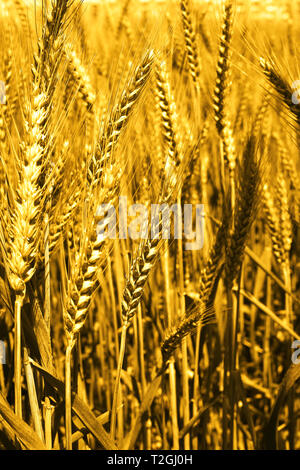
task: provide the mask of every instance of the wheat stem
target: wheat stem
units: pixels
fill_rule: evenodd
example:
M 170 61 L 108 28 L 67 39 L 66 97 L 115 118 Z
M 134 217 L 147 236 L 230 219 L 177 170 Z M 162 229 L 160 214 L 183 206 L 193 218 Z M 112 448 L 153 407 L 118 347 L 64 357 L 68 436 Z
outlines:
M 14 344 L 15 349 L 14 356 L 14 376 L 15 384 L 14 388 L 15 392 L 15 412 L 18 417 L 22 418 L 22 379 L 21 370 L 22 366 L 21 361 L 21 311 L 24 299 L 24 295 L 17 295 L 15 302 L 15 321 Z
M 66 348 L 65 363 L 65 415 L 66 437 L 66 450 L 72 450 L 72 404 L 71 389 L 72 391 L 71 384 L 71 369 L 72 347 L 70 343 Z

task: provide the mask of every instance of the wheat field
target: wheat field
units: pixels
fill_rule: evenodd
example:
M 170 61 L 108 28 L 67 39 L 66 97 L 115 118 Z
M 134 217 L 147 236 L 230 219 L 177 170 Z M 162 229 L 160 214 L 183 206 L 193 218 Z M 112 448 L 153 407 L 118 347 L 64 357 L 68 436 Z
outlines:
M 122 0 L 114 1 L 46 0 L 40 1 L 2 0 L 0 7 L 0 215 L 0 450 L 285 450 L 300 449 L 300 359 L 300 187 L 299 166 L 300 144 L 300 64 L 298 55 L 300 1 L 272 1 Z

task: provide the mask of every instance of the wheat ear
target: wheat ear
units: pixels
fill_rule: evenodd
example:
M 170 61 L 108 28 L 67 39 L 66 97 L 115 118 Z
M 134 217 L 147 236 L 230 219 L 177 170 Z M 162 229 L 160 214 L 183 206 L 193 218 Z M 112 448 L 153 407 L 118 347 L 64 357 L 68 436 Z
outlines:
M 39 184 L 40 179 L 44 170 L 43 166 L 44 146 L 44 125 L 47 119 L 48 106 L 48 97 L 44 94 L 39 94 L 35 86 L 32 111 L 27 126 L 28 131 L 27 141 L 22 144 L 20 149 L 23 162 L 21 166 L 13 206 L 10 211 L 10 215 L 6 229 L 7 233 L 5 261 L 9 283 L 16 294 L 15 311 L 15 333 L 16 337 L 15 350 L 16 377 L 15 388 L 16 412 L 18 416 L 22 416 L 21 383 L 21 309 L 25 297 L 26 283 L 31 279 L 35 272 L 38 254 L 38 245 L 41 229 L 43 198 L 44 194 Z
M 293 103 L 293 90 L 291 86 L 284 80 L 276 70 L 274 64 L 271 63 L 263 58 L 260 58 L 260 64 L 265 75 L 269 83 L 278 94 L 284 104 L 289 110 L 297 122 L 299 126 L 300 123 L 300 103 Z
M 204 303 L 200 302 L 197 306 L 194 312 L 187 317 L 182 320 L 166 335 L 164 340 L 161 346 L 162 355 L 164 364 L 169 360 L 171 356 L 180 345 L 183 339 L 188 335 L 194 334 L 200 324 L 204 325 L 205 324 L 213 322 L 215 319 L 214 314 L 211 308 L 206 308 Z
M 67 451 L 72 449 L 71 430 L 71 362 L 72 351 L 79 333 L 85 322 L 93 294 L 97 286 L 97 281 L 100 267 L 105 258 L 104 248 L 108 237 L 104 234 L 108 221 L 108 217 L 98 221 L 94 215 L 89 230 L 87 231 L 86 240 L 83 240 L 81 252 L 78 257 L 73 274 L 67 288 L 67 301 L 64 307 L 63 314 L 64 326 L 67 339 L 67 343 L 65 363 L 65 380 L 66 442 Z M 100 235 L 97 231 L 100 230 Z
M 233 230 L 226 246 L 226 250 L 227 260 L 226 264 L 227 280 L 230 286 L 237 276 L 241 264 L 246 242 L 255 213 L 260 193 L 260 163 L 257 157 L 258 152 L 256 143 L 254 138 L 250 136 L 246 144 L 242 159 L 236 203 L 236 210 L 234 216 Z
M 191 10 L 189 0 L 181 0 L 180 3 L 182 16 L 182 20 L 186 47 L 189 69 L 197 94 L 200 92 L 200 85 L 199 81 L 201 72 L 200 58 L 198 53 L 196 37 L 192 21 L 191 14 Z
M 229 92 L 230 86 L 229 78 L 230 68 L 230 57 L 231 53 L 230 46 L 232 36 L 233 12 L 232 2 L 229 0 L 225 4 L 222 28 L 222 32 L 219 47 L 219 53 L 217 67 L 217 75 L 213 98 L 214 115 L 218 132 L 220 136 L 222 145 L 222 156 L 228 165 L 230 174 L 230 179 L 231 201 L 232 209 L 234 212 L 235 200 L 235 193 L 234 172 L 236 164 L 236 152 L 233 134 L 232 125 L 228 117 L 228 114 L 226 108 L 226 98 Z
M 118 142 L 120 136 L 127 123 L 136 103 L 140 97 L 149 77 L 155 53 L 151 50 L 147 52 L 142 61 L 135 71 L 132 78 L 130 79 L 121 96 L 120 101 L 112 111 L 109 121 L 100 138 L 95 152 L 92 156 L 89 163 L 87 176 L 88 184 L 92 186 L 99 184 L 102 176 L 103 170 L 109 159 L 114 149 Z
M 227 120 L 227 115 L 225 109 L 225 100 L 228 93 L 229 84 L 229 71 L 230 49 L 230 45 L 232 34 L 232 25 L 233 21 L 232 4 L 230 1 L 226 1 L 219 48 L 219 54 L 217 66 L 217 77 L 214 91 L 213 104 L 215 115 L 216 126 L 220 135 L 226 126 Z
M 66 56 L 67 60 L 67 70 L 72 79 L 76 86 L 78 94 L 84 105 L 89 113 L 92 113 L 92 109 L 95 101 L 95 93 L 91 84 L 89 76 L 86 70 L 78 56 L 73 48 L 69 45 L 65 49 Z
M 166 63 L 163 61 L 156 64 L 156 99 L 157 105 L 160 111 L 162 133 L 166 155 L 166 163 L 165 168 L 167 174 L 174 165 L 178 165 L 180 161 L 178 136 L 177 127 L 177 120 L 175 100 L 172 95 L 167 72 Z

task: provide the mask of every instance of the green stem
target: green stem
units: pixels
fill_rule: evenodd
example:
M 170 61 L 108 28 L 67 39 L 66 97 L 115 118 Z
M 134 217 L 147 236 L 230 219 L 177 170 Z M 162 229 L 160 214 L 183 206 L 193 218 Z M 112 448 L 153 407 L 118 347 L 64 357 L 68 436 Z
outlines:
M 39 436 L 42 441 L 45 442 L 43 430 L 40 410 L 37 397 L 35 384 L 32 370 L 28 355 L 27 348 L 24 348 L 24 367 L 26 379 L 28 393 L 30 408 L 35 430 Z
M 124 323 L 122 328 L 121 339 L 119 358 L 116 379 L 114 388 L 113 399 L 111 419 L 111 427 L 110 434 L 112 439 L 115 440 L 116 426 L 116 418 L 118 405 L 118 401 L 120 382 L 121 372 L 125 353 L 126 335 L 128 324 Z
M 194 370 L 193 396 L 193 415 L 194 417 L 197 413 L 198 409 L 199 387 L 199 372 L 200 350 L 200 342 L 202 327 L 201 323 L 197 328 L 196 345 L 195 351 Z M 192 442 L 193 446 L 193 450 L 197 450 L 198 446 L 198 437 L 196 436 L 193 440 Z
M 18 417 L 22 418 L 22 388 L 21 380 L 22 382 L 21 369 L 21 315 L 21 311 L 24 299 L 24 295 L 17 295 L 15 302 L 15 325 L 14 338 L 15 342 L 14 361 L 14 379 L 15 401 L 15 412 Z
M 72 450 L 72 410 L 71 387 L 71 367 L 72 347 L 70 343 L 66 348 L 65 367 L 65 415 L 66 437 L 66 450 Z
M 173 434 L 173 449 L 178 450 L 179 448 L 179 434 L 177 414 L 177 404 L 176 381 L 176 374 L 174 364 L 174 358 L 171 358 L 169 364 L 169 382 L 171 399 L 170 402 L 170 411 L 172 424 Z M 170 286 L 169 263 L 169 252 L 168 243 L 166 239 L 165 245 L 165 249 L 163 257 L 163 264 L 164 278 L 166 298 L 167 325 L 169 329 L 172 324 L 171 310 L 170 299 L 169 292 L 170 294 Z
M 173 450 L 179 450 L 179 433 L 177 413 L 177 401 L 176 382 L 175 360 L 172 356 L 169 363 L 169 375 L 170 393 L 171 397 L 170 402 L 170 407 L 172 424 L 173 436 Z
M 182 350 L 182 376 L 183 398 L 183 413 L 184 425 L 188 424 L 190 417 L 189 408 L 190 404 L 189 395 L 188 370 L 187 347 L 187 341 L 184 337 L 181 348 Z M 182 239 L 178 238 L 178 270 L 179 286 L 180 308 L 180 314 L 183 318 L 185 315 L 185 308 L 184 285 L 184 271 L 183 258 Z M 190 450 L 190 436 L 188 432 L 184 437 L 184 450 Z M 181 207 L 181 192 L 180 190 L 177 200 L 178 207 Z M 181 211 L 178 220 L 179 224 L 181 224 L 182 216 Z
M 45 399 L 44 410 L 45 408 L 45 442 L 47 450 L 51 450 L 52 448 L 52 417 L 53 405 L 51 405 L 50 400 L 48 396 L 46 396 Z

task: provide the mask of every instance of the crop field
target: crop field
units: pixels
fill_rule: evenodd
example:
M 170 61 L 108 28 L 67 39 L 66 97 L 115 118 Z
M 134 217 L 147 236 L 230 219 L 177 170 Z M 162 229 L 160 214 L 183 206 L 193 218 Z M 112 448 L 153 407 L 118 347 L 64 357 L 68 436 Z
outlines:
M 298 51 L 300 35 L 300 1 L 264 1 L 130 0 L 104 1 L 56 0 L 39 1 L 2 0 L 0 6 L 0 450 L 9 450 L 300 450 L 300 134 L 300 61 Z

